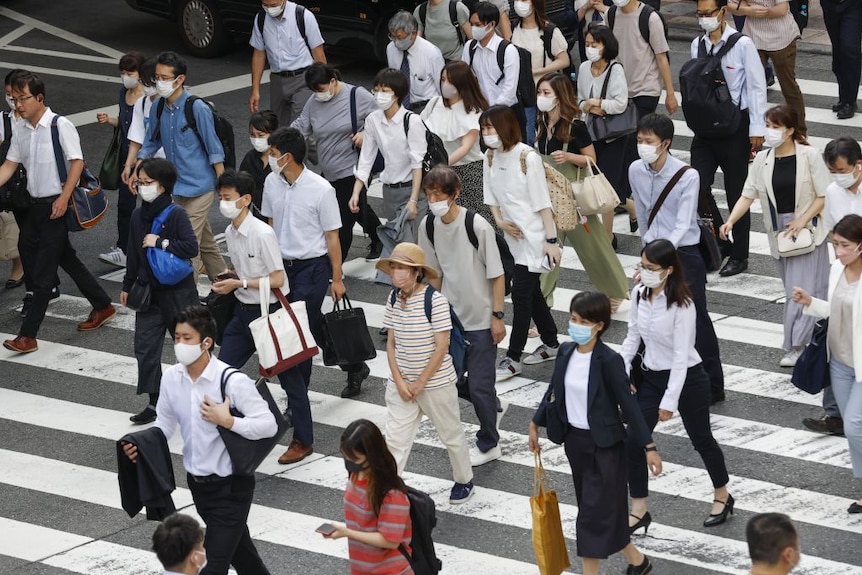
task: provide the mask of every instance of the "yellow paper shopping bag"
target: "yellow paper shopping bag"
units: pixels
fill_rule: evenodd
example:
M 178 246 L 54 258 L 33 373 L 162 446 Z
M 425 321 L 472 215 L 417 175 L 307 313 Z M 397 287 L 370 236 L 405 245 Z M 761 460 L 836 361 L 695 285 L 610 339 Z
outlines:
M 530 500 L 532 515 L 532 540 L 538 566 L 541 575 L 558 575 L 570 566 L 569 559 L 562 527 L 558 501 L 556 492 L 547 488 L 547 478 L 539 454 L 535 453 L 535 464 L 533 494 Z

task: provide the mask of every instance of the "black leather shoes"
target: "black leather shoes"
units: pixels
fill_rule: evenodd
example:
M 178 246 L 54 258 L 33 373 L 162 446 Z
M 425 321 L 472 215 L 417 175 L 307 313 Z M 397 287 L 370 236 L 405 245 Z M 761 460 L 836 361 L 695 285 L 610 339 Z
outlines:
M 627 568 L 626 575 L 646 575 L 652 571 L 652 565 L 650 559 L 644 554 L 644 558 L 641 564 L 636 566 L 629 564 Z
M 855 114 L 856 110 L 856 106 L 853 104 L 842 104 L 836 112 L 837 118 L 838 120 L 848 119 L 852 118 Z
M 820 418 L 805 418 L 802 422 L 803 426 L 812 431 L 825 434 L 843 436 L 843 420 L 841 417 L 829 416 L 824 416 Z
M 719 275 L 723 277 L 730 277 L 746 271 L 748 268 L 748 259 L 742 260 L 730 259 L 719 272 Z
M 370 374 L 370 369 L 367 364 L 363 363 L 362 368 L 358 371 L 349 373 L 348 375 L 347 384 L 340 394 L 342 398 L 351 398 L 361 394 L 361 384 Z
M 156 419 L 156 411 L 148 406 L 144 410 L 137 414 L 130 417 L 131 422 L 136 425 L 142 425 L 154 422 Z
M 856 502 L 852 502 L 847 511 L 848 513 L 853 514 L 857 514 L 862 513 L 862 505 L 860 505 Z
M 728 499 L 724 502 L 717 500 L 715 502 L 720 503 L 724 503 L 724 507 L 720 513 L 716 514 L 710 514 L 703 522 L 704 527 L 713 527 L 724 523 L 728 520 L 728 515 L 732 515 L 735 502 L 732 495 L 728 494 Z

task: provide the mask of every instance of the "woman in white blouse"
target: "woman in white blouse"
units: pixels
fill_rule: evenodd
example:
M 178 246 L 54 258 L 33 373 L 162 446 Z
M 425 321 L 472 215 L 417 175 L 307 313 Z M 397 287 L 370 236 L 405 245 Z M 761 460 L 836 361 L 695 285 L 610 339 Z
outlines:
M 550 197 L 542 160 L 531 147 L 521 142 L 520 130 L 515 112 L 507 106 L 495 105 L 484 112 L 480 118 L 483 142 L 487 148 L 483 173 L 484 200 L 490 208 L 497 226 L 502 230 L 515 262 L 511 296 L 514 310 L 509 347 L 506 355 L 499 364 L 496 373 L 498 381 L 520 374 L 522 370 L 521 357 L 526 342 L 531 318 L 535 324 L 543 343 L 523 360 L 525 364 L 530 365 L 552 360 L 556 357 L 558 347 L 557 328 L 540 288 L 540 273 L 553 269 L 560 262 L 561 250 L 558 244 Z
M 723 454 L 711 431 L 710 422 L 710 382 L 699 355 L 695 349 L 696 313 L 691 294 L 686 284 L 676 249 L 669 240 L 659 239 L 646 244 L 641 254 L 640 284 L 633 289 L 627 336 L 620 351 L 635 386 L 638 403 L 651 432 L 659 421 L 669 421 L 678 410 L 692 444 L 701 457 L 714 485 L 714 500 L 710 514 L 703 523 L 706 528 L 722 524 L 733 511 L 734 500 L 726 488 L 729 478 Z M 629 487 L 632 505 L 629 525 L 632 532 L 651 523 L 651 516 L 647 510 L 648 489 L 645 457 L 642 445 L 629 440 Z M 644 346 L 641 369 L 631 367 L 642 342 Z
M 462 187 L 459 204 L 482 215 L 486 220 L 493 223 L 493 216 L 484 202 L 482 186 L 482 168 L 483 156 L 479 143 L 479 117 L 488 106 L 488 102 L 482 93 L 477 80 L 469 65 L 461 60 L 447 64 L 441 72 L 440 83 L 441 96 L 432 98 L 422 112 L 421 116 L 429 130 L 440 137 L 449 155 L 449 164 L 461 179 Z

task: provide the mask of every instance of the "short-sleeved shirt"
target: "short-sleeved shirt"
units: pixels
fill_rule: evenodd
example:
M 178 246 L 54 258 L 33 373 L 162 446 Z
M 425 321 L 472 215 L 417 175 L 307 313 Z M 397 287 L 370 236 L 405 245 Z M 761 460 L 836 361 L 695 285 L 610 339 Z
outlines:
M 576 120 L 570 124 L 570 140 L 568 143 L 568 152 L 577 154 L 583 149 L 592 145 L 593 143 L 585 123 L 581 120 Z M 555 136 L 555 126 L 550 129 L 550 135 L 546 134 L 546 138 L 536 139 L 536 147 L 540 154 L 548 155 L 556 151 L 562 150 L 564 143 Z
M 328 251 L 324 232 L 340 229 L 342 223 L 334 188 L 328 181 L 307 169 L 303 170 L 292 186 L 281 173 L 270 173 L 264 184 L 263 199 L 261 214 L 265 217 L 273 219 L 273 228 L 278 236 L 282 257 L 286 259 L 309 259 L 326 255 Z
M 13 137 L 6 159 L 20 164 L 27 170 L 28 181 L 28 190 L 32 198 L 46 198 L 59 195 L 62 191 L 62 184 L 57 168 L 52 138 L 51 123 L 56 114 L 47 107 L 35 127 L 29 120 L 22 122 Z M 79 135 L 74 125 L 66 117 L 58 117 L 57 126 L 61 146 L 68 174 L 70 161 L 83 159 Z
M 420 223 L 418 243 L 426 255 L 426 263 L 443 275 L 442 292 L 450 302 L 466 331 L 490 330 L 493 297 L 492 280 L 504 274 L 494 229 L 481 215 L 475 213 L 473 226 L 478 242 L 478 249 L 473 247 L 466 230 L 466 209 L 462 208 L 451 223 L 444 223 L 441 218 L 434 218 L 434 246 L 428 238 L 425 219 Z
M 431 323 L 425 314 L 425 289 L 418 289 L 404 301 L 396 295 L 394 306 L 389 296 L 387 300 L 384 316 L 383 327 L 394 330 L 396 363 L 403 377 L 409 382 L 415 381 L 422 373 L 436 350 L 435 333 L 451 331 L 452 326 L 448 300 L 440 293 L 435 291 L 432 297 Z M 455 383 L 457 379 L 451 357 L 447 352 L 439 369 L 426 384 L 425 389 L 432 389 Z
M 523 28 L 519 25 L 512 28 L 512 43 L 531 52 L 531 65 L 533 70 L 547 66 L 552 61 L 562 52 L 566 52 L 568 48 L 567 42 L 562 32 L 559 27 L 555 27 L 551 39 L 551 52 L 554 57 L 549 57 L 546 53 L 543 39 L 544 31 L 538 27 L 532 28 Z M 533 79 L 536 84 L 544 74 L 533 74 Z
M 751 38 L 758 50 L 771 51 L 778 51 L 784 49 L 800 36 L 799 28 L 792 13 L 789 9 L 785 14 L 777 18 L 761 18 L 747 17 L 742 32 Z M 750 5 L 759 7 L 772 8 L 787 0 L 748 0 Z
M 838 221 L 848 214 L 854 214 L 862 216 L 862 189 L 857 189 L 855 193 L 847 189 L 840 186 L 836 182 L 831 182 L 826 189 L 826 201 L 823 213 L 826 229 L 831 230 Z
M 344 496 L 344 514 L 347 528 L 362 532 L 378 532 L 388 541 L 401 543 L 409 550 L 412 537 L 412 525 L 410 517 L 410 504 L 405 492 L 393 489 L 384 496 L 379 512 L 375 515 L 367 494 L 368 481 L 351 474 Z M 412 572 L 406 559 L 397 547 L 389 549 L 366 544 L 351 538 L 348 541 L 351 575 L 403 575 Z
M 462 146 L 462 138 L 472 131 L 480 131 L 479 118 L 481 113 L 477 111 L 467 112 L 462 99 L 447 108 L 441 96 L 430 100 L 420 115 L 429 130 L 440 137 L 449 156 Z M 480 147 L 478 135 L 473 146 L 455 165 L 463 165 L 482 160 L 483 156 Z
M 640 32 L 640 17 L 645 5 L 641 3 L 636 10 L 627 14 L 621 9 L 616 9 L 614 21 L 614 36 L 620 40 L 617 60 L 622 64 L 629 87 L 629 97 L 644 96 L 660 96 L 663 87 L 655 54 L 668 53 L 669 48 L 661 18 L 657 13 L 650 14 L 649 23 L 650 39 L 648 44 Z
M 249 213 L 237 229 L 232 223 L 228 225 L 225 232 L 229 256 L 235 271 L 240 279 L 255 279 L 268 276 L 273 272 L 284 269 L 278 239 L 272 227 L 261 221 Z M 247 304 L 260 304 L 260 297 L 258 288 L 240 288 L 234 291 L 237 298 L 240 302 Z M 281 289 L 282 293 L 287 294 L 289 290 L 286 276 L 285 283 Z M 277 299 L 275 295 L 270 292 L 269 303 L 276 303 Z
M 136 143 L 140 145 L 144 143 L 147 130 L 150 120 L 150 114 L 154 101 L 146 96 L 135 104 L 133 111 L 132 120 L 128 133 L 128 141 Z M 164 150 L 161 148 L 152 156 L 158 158 L 165 158 Z
M 450 0 L 443 0 L 435 6 L 429 1 L 427 7 L 426 20 L 424 26 L 420 16 L 420 6 L 416 7 L 413 14 L 419 24 L 419 30 L 428 41 L 437 46 L 446 60 L 459 60 L 464 45 L 459 41 L 458 31 L 452 24 L 449 7 Z M 470 11 L 462 2 L 456 1 L 456 12 L 458 24 L 462 25 L 469 21 Z
M 286 0 L 284 12 L 278 17 L 264 15 L 263 35 L 261 33 L 257 19 L 260 15 L 255 17 L 252 27 L 252 35 L 249 43 L 255 50 L 265 50 L 271 70 L 275 72 L 294 71 L 311 65 L 314 61 L 309 49 L 314 49 L 324 43 L 318 24 L 312 12 L 307 9 L 303 10 L 307 43 L 299 32 L 296 17 L 296 3 Z

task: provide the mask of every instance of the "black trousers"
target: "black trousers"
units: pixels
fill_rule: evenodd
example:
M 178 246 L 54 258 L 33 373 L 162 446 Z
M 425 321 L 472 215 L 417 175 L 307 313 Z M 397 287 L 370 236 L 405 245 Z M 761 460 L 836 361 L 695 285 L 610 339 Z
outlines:
M 330 182 L 335 189 L 341 218 L 342 226 L 339 231 L 339 236 L 342 254 L 342 262 L 345 261 L 353 241 L 353 223 L 359 223 L 366 234 L 370 236 L 372 242 L 379 242 L 376 231 L 380 224 L 380 220 L 367 200 L 367 189 L 363 189 L 360 195 L 359 204 L 359 210 L 356 214 L 351 211 L 348 205 L 352 195 L 355 178 L 351 176 Z
M 104 309 L 111 303 L 111 299 L 95 278 L 80 260 L 71 244 L 65 217 L 50 219 L 52 203 L 44 202 L 32 205 L 19 223 L 20 230 L 18 247 L 25 273 L 29 278 L 33 293 L 32 304 L 19 332 L 20 336 L 35 338 L 45 316 L 52 289 L 58 284 L 57 275 L 58 267 L 63 269 L 72 279 L 83 295 L 96 310 Z
M 659 101 L 659 96 L 649 96 L 644 95 L 631 98 L 638 112 L 638 120 L 651 113 L 655 113 L 657 109 Z M 648 4 L 650 2 L 644 2 Z
M 131 217 L 134 210 L 136 208 L 137 196 L 132 193 L 126 184 L 121 181 L 118 189 L 117 208 L 117 225 L 118 237 L 116 246 L 120 248 L 124 254 L 127 253 Z
M 531 319 L 534 323 L 543 343 L 554 347 L 558 346 L 557 328 L 549 308 L 540 288 L 540 274 L 531 272 L 523 265 L 516 265 L 513 278 L 511 297 L 514 310 L 512 327 L 509 347 L 506 355 L 515 361 L 519 361 L 527 340 Z
M 700 455 L 715 488 L 723 487 L 728 483 L 729 478 L 723 454 L 711 431 L 710 420 L 710 394 L 708 378 L 701 364 L 688 368 L 686 380 L 679 399 L 678 411 L 686 431 L 694 448 Z M 651 432 L 657 426 L 659 405 L 667 388 L 670 371 L 652 371 L 645 368 L 643 380 L 637 390 L 637 401 Z M 646 465 L 646 457 L 643 447 L 629 437 L 627 441 L 628 459 L 628 478 L 630 495 L 634 498 L 644 498 L 648 496 L 648 471 Z
M 29 209 L 25 209 L 21 210 L 13 210 L 13 215 L 20 230 L 25 224 L 23 223 L 29 216 Z M 28 276 L 25 267 L 24 282 L 26 292 L 33 293 L 33 287 L 32 282 Z M 55 278 L 55 286 L 60 286 L 60 281 L 58 275 Z M 19 248 L 20 246 L 20 238 L 19 240 Z M 22 266 L 23 264 L 23 257 L 22 259 Z
M 198 483 L 191 475 L 187 475 L 188 486 L 191 492 L 196 509 L 206 524 L 206 530 L 204 543 L 207 557 L 207 566 L 202 570 L 201 575 L 226 575 L 230 566 L 234 567 L 238 575 L 269 575 L 269 571 L 263 563 L 250 536 L 247 524 L 247 520 L 254 493 L 255 481 L 254 477 L 229 477 L 209 483 Z
M 840 104 L 856 104 L 862 69 L 862 23 L 862 3 L 852 0 L 837 3 L 833 0 L 822 0 L 821 5 L 823 13 L 824 24 L 832 45 L 832 70 L 835 76 L 839 87 L 838 94 Z
M 724 378 L 720 355 L 719 345 L 713 324 L 708 314 L 706 292 L 706 277 L 705 264 L 697 246 L 682 246 L 677 250 L 687 285 L 691 291 L 696 311 L 696 333 L 695 348 L 702 359 L 704 368 L 709 377 L 711 393 L 714 398 L 724 392 Z
M 742 120 L 736 134 L 723 138 L 703 138 L 695 136 L 691 145 L 691 165 L 698 171 L 700 178 L 700 193 L 701 203 L 699 210 L 701 216 L 711 215 L 716 231 L 724 222 L 711 191 L 715 178 L 715 174 L 718 167 L 723 170 L 724 184 L 727 196 L 728 209 L 732 211 L 736 202 L 740 197 L 748 172 L 751 146 L 749 138 L 749 117 L 746 109 L 742 113 Z M 744 260 L 748 258 L 749 248 L 750 214 L 748 212 L 734 224 L 732 245 L 724 244 L 724 249 L 729 250 L 731 259 Z

